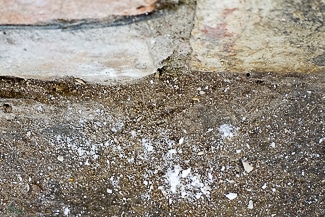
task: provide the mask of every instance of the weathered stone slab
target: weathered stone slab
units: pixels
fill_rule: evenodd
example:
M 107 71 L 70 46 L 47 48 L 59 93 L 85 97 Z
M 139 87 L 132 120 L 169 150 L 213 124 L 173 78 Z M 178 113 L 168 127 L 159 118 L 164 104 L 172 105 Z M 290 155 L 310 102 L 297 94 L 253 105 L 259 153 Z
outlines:
M 60 29 L 34 28 L 34 26 L 17 28 L 0 26 L 0 76 L 14 76 L 18 77 L 50 80 L 70 76 L 77 77 L 89 82 L 111 83 L 113 81 L 130 80 L 146 76 L 153 73 L 159 68 L 163 66 L 162 62 L 174 52 L 179 46 L 186 47 L 184 53 L 189 53 L 191 50 L 188 44 L 184 39 L 189 38 L 191 30 L 191 23 L 195 11 L 183 5 L 174 10 L 159 11 L 157 15 L 154 15 L 149 19 L 144 18 L 142 22 L 135 22 L 128 25 L 112 25 L 109 27 L 102 27 L 99 20 L 97 27 L 95 23 L 91 28 L 74 28 Z
M 192 32 L 191 44 L 193 51 L 191 65 L 192 70 L 209 71 L 226 71 L 243 72 L 256 71 L 267 72 L 271 71 L 276 72 L 324 72 L 325 38 L 325 28 L 324 24 L 325 10 L 325 1 L 308 1 L 303 3 L 291 0 L 261 1 L 249 0 L 245 1 L 235 0 L 225 0 L 221 1 L 209 0 L 197 1 L 197 8 L 194 28 Z

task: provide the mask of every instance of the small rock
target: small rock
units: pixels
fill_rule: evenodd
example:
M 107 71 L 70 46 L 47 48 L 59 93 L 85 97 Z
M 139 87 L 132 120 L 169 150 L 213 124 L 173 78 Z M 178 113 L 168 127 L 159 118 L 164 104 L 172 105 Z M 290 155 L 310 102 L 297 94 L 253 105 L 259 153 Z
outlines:
M 250 199 L 247 207 L 249 209 L 253 209 L 253 201 L 251 200 Z
M 199 102 L 199 97 L 198 96 L 194 96 L 192 99 L 193 101 L 198 102 Z
M 247 162 L 243 160 L 242 161 L 242 162 L 244 169 L 248 174 L 250 172 L 255 168 L 253 167 Z
M 229 200 L 233 200 L 234 199 L 238 196 L 237 193 L 227 193 L 229 194 L 225 195 Z
M 85 84 L 87 83 L 83 80 L 79 78 L 75 78 L 76 84 Z
M 61 162 L 63 162 L 64 158 L 64 157 L 60 155 L 56 158 Z
M 5 113 L 11 113 L 12 111 L 12 106 L 10 104 L 6 103 L 3 104 L 3 109 Z
M 204 151 L 201 151 L 196 154 L 199 156 L 200 156 L 204 154 Z
M 262 189 L 265 189 L 267 186 L 265 182 L 262 187 Z
M 200 95 L 204 95 L 206 93 L 204 91 L 200 91 L 199 93 Z
M 269 145 L 273 148 L 275 148 L 275 143 L 273 142 Z

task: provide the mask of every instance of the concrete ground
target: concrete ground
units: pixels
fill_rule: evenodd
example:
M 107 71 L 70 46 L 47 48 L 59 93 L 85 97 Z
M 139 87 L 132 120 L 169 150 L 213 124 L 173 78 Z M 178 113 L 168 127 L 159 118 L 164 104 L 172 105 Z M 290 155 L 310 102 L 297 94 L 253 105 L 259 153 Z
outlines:
M 0 65 L 0 166 L 0 216 L 325 216 L 325 120 L 324 113 L 325 96 L 324 27 L 322 23 L 325 14 L 323 1 L 291 4 L 276 0 L 270 5 L 248 1 L 220 1 L 218 5 L 212 0 L 194 2 L 188 1 L 158 1 L 152 14 L 133 17 L 133 21 L 125 17 L 111 17 L 91 23 L 84 22 L 76 27 L 74 23 L 54 25 L 51 20 L 47 26 L 33 25 L 29 27 L 10 25 L 2 26 Z M 103 64 L 112 52 L 116 56 L 117 52 L 125 54 Z M 115 72 L 114 76 L 96 72 L 109 69 Z M 78 63 L 85 62 L 94 67 L 78 68 Z M 78 40 L 89 44 L 77 46 Z M 143 60 L 147 65 L 133 64 Z M 26 53 L 22 52 L 25 45 L 29 46 Z M 67 55 L 64 45 L 70 46 Z M 133 41 L 138 48 L 130 47 Z M 249 42 L 249 31 L 253 38 Z

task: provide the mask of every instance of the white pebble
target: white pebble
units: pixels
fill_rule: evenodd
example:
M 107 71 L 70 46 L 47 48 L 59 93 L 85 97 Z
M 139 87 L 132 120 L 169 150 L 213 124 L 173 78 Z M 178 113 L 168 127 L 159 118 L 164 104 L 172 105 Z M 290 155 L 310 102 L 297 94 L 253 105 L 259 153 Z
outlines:
M 244 169 L 248 174 L 250 172 L 255 168 L 253 167 L 247 162 L 242 160 L 242 162 Z
M 232 200 L 236 198 L 237 197 L 237 193 L 227 193 L 229 194 L 225 195 L 229 200 Z
M 64 158 L 64 157 L 60 155 L 56 158 L 61 162 L 63 162 Z
M 247 207 L 249 209 L 253 209 L 253 201 L 251 200 L 250 199 Z
M 183 136 L 181 139 L 180 137 L 179 144 L 182 145 L 184 141 L 184 140 Z

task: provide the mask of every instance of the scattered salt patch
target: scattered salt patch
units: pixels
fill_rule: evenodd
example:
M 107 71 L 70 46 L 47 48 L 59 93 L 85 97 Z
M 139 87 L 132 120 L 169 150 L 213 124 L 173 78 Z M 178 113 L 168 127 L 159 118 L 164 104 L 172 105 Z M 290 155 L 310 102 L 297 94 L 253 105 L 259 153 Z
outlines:
M 229 200 L 233 200 L 234 199 L 238 196 L 237 193 L 227 193 L 229 194 L 225 195 Z
M 222 125 L 218 128 L 220 135 L 221 133 L 222 138 L 231 138 L 235 136 L 236 132 L 236 128 L 233 126 L 228 124 L 224 124 Z
M 169 183 L 171 192 L 174 193 L 176 193 L 177 189 L 177 187 L 180 183 L 180 179 L 179 174 L 181 170 L 181 167 L 178 165 L 177 164 L 174 168 L 174 170 L 170 170 L 170 168 L 167 172 L 166 177 Z
M 136 131 L 132 130 L 131 132 L 131 136 L 133 139 L 136 135 Z
M 198 176 L 194 176 L 190 178 L 192 179 L 192 181 L 191 185 L 196 188 L 202 188 L 204 185 L 200 180 Z
M 88 158 L 84 163 L 84 165 L 89 166 L 90 164 Z
M 142 139 L 142 143 L 145 148 L 148 152 L 150 152 L 154 151 L 154 148 L 150 142 L 144 139 Z
M 182 178 L 183 178 L 187 177 L 190 173 L 191 172 L 191 168 L 189 168 L 187 169 L 182 171 Z
M 44 110 L 42 106 L 40 104 L 37 108 L 38 111 L 43 111 Z
M 249 209 L 253 209 L 253 201 L 251 200 L 250 199 L 247 207 Z
M 177 153 L 176 149 L 170 149 L 168 152 L 169 155 L 176 154 Z
M 70 214 L 70 210 L 69 207 L 65 207 L 63 210 L 65 216 L 68 216 Z

